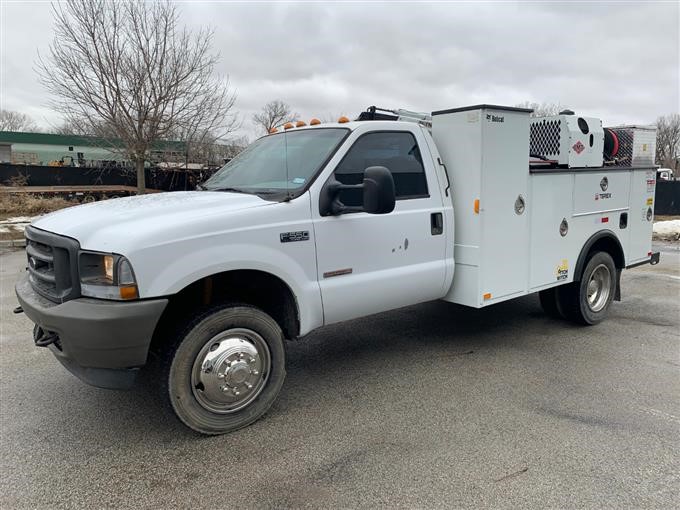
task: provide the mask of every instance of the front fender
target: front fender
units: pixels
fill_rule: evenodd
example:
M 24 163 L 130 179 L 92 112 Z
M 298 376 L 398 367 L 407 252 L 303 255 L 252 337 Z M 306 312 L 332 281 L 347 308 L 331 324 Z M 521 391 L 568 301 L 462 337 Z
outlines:
M 140 270 L 140 274 L 152 274 L 150 278 L 142 278 L 138 283 L 141 298 L 173 295 L 200 279 L 216 274 L 234 270 L 255 270 L 268 273 L 279 278 L 291 289 L 297 302 L 300 319 L 300 335 L 305 334 L 323 324 L 323 312 L 319 287 L 315 273 L 315 263 L 305 269 L 296 257 L 279 249 L 259 244 L 239 243 L 230 243 L 226 245 L 215 244 L 197 249 L 194 245 L 191 250 L 179 250 L 183 255 L 166 262 L 159 271 L 157 266 L 154 271 Z M 142 263 L 132 259 L 133 268 L 141 267 Z M 307 271 L 311 267 L 313 272 Z

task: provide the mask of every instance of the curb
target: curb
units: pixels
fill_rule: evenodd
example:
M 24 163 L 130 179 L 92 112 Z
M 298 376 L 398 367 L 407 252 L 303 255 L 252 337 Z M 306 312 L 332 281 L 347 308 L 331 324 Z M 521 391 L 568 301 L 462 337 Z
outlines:
M 21 238 L 23 239 L 7 240 L 0 240 L 0 247 L 19 248 L 23 248 L 26 246 L 26 242 L 25 238 Z

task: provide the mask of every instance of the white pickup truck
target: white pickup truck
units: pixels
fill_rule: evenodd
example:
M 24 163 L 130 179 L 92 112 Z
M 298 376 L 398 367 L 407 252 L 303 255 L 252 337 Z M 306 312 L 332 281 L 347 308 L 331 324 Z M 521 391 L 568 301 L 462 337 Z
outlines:
M 221 434 L 250 424 L 266 412 L 282 387 L 285 374 L 285 339 L 297 339 L 322 326 L 430 300 L 438 299 L 479 308 L 538 291 L 545 312 L 584 324 L 599 323 L 620 293 L 620 273 L 625 267 L 659 261 L 651 249 L 655 167 L 614 158 L 613 139 L 597 120 L 565 115 L 531 120 L 527 109 L 480 105 L 413 117 L 377 115 L 374 107 L 363 120 L 292 128 L 260 138 L 195 191 L 122 198 L 70 208 L 39 219 L 26 230 L 28 270 L 15 287 L 20 307 L 35 324 L 34 342 L 50 348 L 62 364 L 86 383 L 109 388 L 128 388 L 153 352 L 161 358 L 163 395 L 182 423 L 203 434 Z

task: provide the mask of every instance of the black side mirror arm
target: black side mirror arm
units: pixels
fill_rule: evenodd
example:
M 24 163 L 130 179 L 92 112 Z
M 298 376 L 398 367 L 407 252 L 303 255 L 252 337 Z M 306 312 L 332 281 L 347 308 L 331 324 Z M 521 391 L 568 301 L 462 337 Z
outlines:
M 335 216 L 347 213 L 356 212 L 363 212 L 363 208 L 359 206 L 345 206 L 339 199 L 340 191 L 352 189 L 363 189 L 364 184 L 349 185 L 343 184 L 336 180 L 334 175 L 323 187 L 320 203 L 320 216 Z
M 365 169 L 362 183 L 353 185 L 342 184 L 332 176 L 326 183 L 321 190 L 319 206 L 321 216 L 337 215 L 356 212 L 366 212 L 372 214 L 384 214 L 392 212 L 395 206 L 395 187 L 392 175 L 386 167 L 378 166 L 373 166 Z M 342 190 L 363 190 L 362 206 L 346 206 L 340 201 L 339 196 Z

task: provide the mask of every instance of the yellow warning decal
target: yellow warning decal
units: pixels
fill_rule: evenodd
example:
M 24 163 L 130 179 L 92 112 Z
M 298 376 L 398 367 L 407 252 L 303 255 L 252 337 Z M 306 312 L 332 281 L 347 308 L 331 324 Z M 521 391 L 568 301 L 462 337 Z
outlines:
M 646 205 L 650 206 L 653 205 L 653 198 L 648 198 L 646 202 Z
M 568 260 L 564 258 L 561 262 L 561 264 L 557 266 L 556 271 L 556 277 L 557 281 L 564 280 L 568 279 L 568 273 L 569 269 L 568 264 Z

